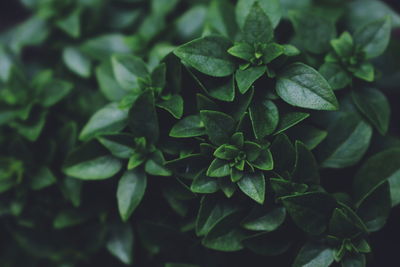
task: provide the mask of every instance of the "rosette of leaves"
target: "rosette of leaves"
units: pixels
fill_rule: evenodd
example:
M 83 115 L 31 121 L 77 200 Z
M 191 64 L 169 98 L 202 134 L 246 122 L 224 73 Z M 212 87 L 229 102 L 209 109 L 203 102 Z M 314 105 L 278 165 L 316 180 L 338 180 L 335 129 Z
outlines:
M 382 54 L 388 45 L 390 37 L 391 23 L 390 17 L 385 17 L 371 22 L 356 31 L 353 38 L 349 32 L 344 32 L 336 39 L 330 41 L 332 49 L 325 57 L 325 62 L 319 69 L 321 73 L 328 81 L 334 90 L 344 88 L 352 84 L 353 77 L 369 82 L 375 81 L 376 72 L 373 65 L 369 60 L 374 58 Z
M 298 51 L 295 47 L 287 45 L 280 45 L 272 40 L 274 35 L 274 29 L 280 21 L 280 13 L 278 12 L 269 17 L 271 13 L 270 6 L 275 10 L 279 10 L 279 3 L 275 1 L 239 1 L 236 6 L 236 17 L 227 1 L 223 1 L 227 11 L 237 18 L 237 25 L 231 29 L 238 29 L 229 34 L 229 38 L 215 26 L 220 34 L 213 34 L 194 40 L 175 49 L 174 53 L 180 58 L 203 89 L 216 99 L 229 102 L 235 99 L 235 80 L 240 93 L 244 94 L 252 87 L 253 83 L 259 79 L 266 73 L 271 77 L 275 78 L 275 90 L 269 89 L 270 94 L 277 95 L 288 104 L 299 107 L 320 110 L 335 110 L 339 107 L 336 98 L 329 84 L 315 69 L 302 63 L 287 62 L 284 58 L 278 62 L 278 58 L 298 55 Z M 231 21 L 223 21 L 224 24 L 235 23 Z M 213 80 L 214 84 L 209 84 L 208 80 Z M 235 45 L 231 42 L 238 40 Z M 267 63 L 272 66 L 267 68 Z M 274 61 L 276 66 L 272 67 Z

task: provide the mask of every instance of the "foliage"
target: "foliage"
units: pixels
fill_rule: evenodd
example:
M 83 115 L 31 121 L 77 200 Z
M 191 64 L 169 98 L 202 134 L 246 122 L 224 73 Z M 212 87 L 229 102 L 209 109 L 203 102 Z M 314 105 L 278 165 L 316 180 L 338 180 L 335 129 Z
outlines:
M 1 266 L 154 266 L 177 267 L 224 266 L 257 266 L 254 259 L 271 262 L 271 266 L 307 266 L 311 267 L 384 265 L 372 256 L 378 246 L 370 236 L 383 230 L 400 203 L 400 132 L 397 121 L 400 74 L 399 56 L 400 40 L 391 38 L 392 29 L 400 26 L 400 16 L 388 5 L 378 0 L 354 1 L 334 0 L 313 1 L 275 0 L 150 0 L 20 0 L 21 9 L 29 10 L 29 15 L 0 33 L 0 217 L 2 239 Z

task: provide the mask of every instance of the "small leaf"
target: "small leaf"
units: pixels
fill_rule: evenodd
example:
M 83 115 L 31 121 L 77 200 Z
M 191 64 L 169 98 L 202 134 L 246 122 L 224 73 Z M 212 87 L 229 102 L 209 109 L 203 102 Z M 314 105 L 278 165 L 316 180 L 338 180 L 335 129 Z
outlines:
M 284 222 L 286 215 L 286 210 L 282 207 L 275 207 L 271 210 L 266 211 L 265 208 L 258 208 L 258 205 L 245 219 L 242 225 L 245 229 L 253 231 L 265 231 L 270 232 L 275 230 Z
M 279 96 L 286 102 L 292 105 L 300 107 L 321 110 L 337 110 L 339 105 L 335 96 L 328 82 L 314 69 L 302 63 L 294 63 L 288 66 L 283 72 L 279 74 L 276 89 Z
M 256 172 L 252 173 L 245 173 L 241 179 L 237 183 L 242 192 L 257 202 L 261 204 L 265 203 L 264 202 L 265 196 L 265 178 L 262 172 Z
M 240 152 L 239 149 L 232 145 L 224 144 L 217 148 L 213 154 L 215 157 L 220 159 L 227 160 L 231 160 L 235 158 L 239 153 Z
M 244 94 L 245 93 L 249 90 L 256 80 L 257 80 L 264 74 L 266 70 L 266 66 L 260 66 L 256 67 L 251 67 L 245 70 L 242 70 L 238 69 L 235 74 L 235 77 L 238 88 L 239 89 L 240 93 Z
M 271 153 L 270 150 L 266 149 L 262 149 L 260 154 L 257 158 L 256 160 L 251 161 L 251 165 L 256 168 L 264 171 L 271 170 L 274 168 L 274 161 Z
M 296 154 L 295 149 L 288 137 L 284 134 L 279 134 L 274 140 L 271 145 L 270 149 L 272 153 L 272 156 L 274 160 L 274 167 L 275 171 L 281 174 L 284 172 L 291 172 L 294 166 L 295 162 Z
M 183 114 L 183 110 L 184 106 L 183 99 L 181 96 L 176 94 L 177 95 L 173 95 L 167 99 L 159 102 L 156 105 L 161 108 L 167 111 L 177 119 L 179 119 L 181 118 Z
M 357 107 L 360 111 L 377 129 L 382 135 L 385 135 L 388 129 L 390 116 L 390 108 L 388 100 L 385 95 L 378 90 L 370 88 L 366 88 L 362 90 L 353 90 L 352 93 L 353 100 Z
M 96 112 L 89 120 L 82 130 L 79 136 L 79 140 L 87 140 L 96 136 L 104 134 L 116 133 L 126 127 L 128 116 L 128 110 L 120 109 L 117 103 L 110 103 Z
M 112 65 L 115 77 L 121 87 L 127 90 L 134 90 L 139 88 L 138 80 L 140 78 L 146 78 L 149 74 L 147 67 L 143 60 L 139 58 L 132 55 L 117 54 L 112 56 Z
M 115 156 L 119 158 L 127 159 L 128 158 L 134 153 L 134 138 L 133 136 L 128 134 L 120 133 L 121 134 L 117 134 L 103 135 L 97 138 L 97 140 Z
M 216 77 L 224 77 L 232 74 L 236 68 L 235 63 L 227 51 L 232 46 L 229 40 L 223 37 L 217 36 L 207 36 L 197 39 L 196 39 L 177 48 L 174 52 L 179 58 L 192 67 L 205 74 Z
M 224 177 L 229 175 L 230 173 L 230 166 L 228 161 L 222 160 L 217 158 L 212 161 L 207 171 L 207 176 L 212 177 Z
M 319 69 L 319 71 L 324 78 L 328 81 L 333 90 L 338 90 L 344 88 L 350 84 L 351 84 L 352 80 L 352 79 L 348 72 L 342 68 L 339 64 L 335 63 L 331 63 L 327 62 L 322 65 Z
M 208 135 L 211 142 L 217 145 L 221 145 L 225 143 L 228 143 L 232 133 L 234 126 L 234 120 L 228 115 L 224 113 L 216 111 L 205 110 L 200 111 L 200 115 L 205 127 L 207 135 Z
M 373 58 L 378 56 L 382 54 L 385 50 L 389 42 L 391 30 L 391 19 L 389 15 L 383 18 L 369 23 L 358 30 L 354 35 L 354 39 L 355 43 L 363 49 L 366 53 L 367 58 Z
M 80 76 L 84 78 L 89 78 L 91 74 L 91 62 L 89 58 L 85 55 L 78 49 L 74 47 L 66 47 L 63 51 L 63 60 L 66 65 L 71 71 Z
M 205 171 L 203 171 L 197 175 L 194 179 L 192 183 L 190 188 L 192 192 L 197 193 L 208 194 L 217 192 L 219 188 L 218 185 L 218 180 L 214 178 L 211 178 L 207 176 Z
M 205 130 L 204 125 L 199 115 L 190 115 L 178 121 L 172 128 L 169 134 L 172 137 L 180 138 L 184 138 L 200 136 L 205 134 Z
M 125 172 L 119 181 L 118 186 L 117 193 L 118 207 L 120 215 L 123 221 L 127 221 L 137 207 L 140 203 L 144 195 L 146 189 L 147 183 L 147 176 L 143 171 L 139 169 L 129 171 Z
M 366 63 L 362 63 L 353 73 L 356 77 L 366 81 L 369 82 L 375 81 L 374 80 L 375 75 L 374 72 L 374 68 L 372 64 L 368 62 Z
M 255 51 L 254 47 L 252 45 L 245 43 L 236 43 L 236 44 L 228 49 L 227 52 L 233 56 L 244 60 L 247 61 L 249 61 L 254 57 Z

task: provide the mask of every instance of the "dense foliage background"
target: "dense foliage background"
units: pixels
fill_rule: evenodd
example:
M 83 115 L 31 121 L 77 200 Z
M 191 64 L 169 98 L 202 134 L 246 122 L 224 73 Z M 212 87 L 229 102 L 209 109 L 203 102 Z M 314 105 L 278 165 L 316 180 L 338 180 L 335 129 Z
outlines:
M 400 92 L 400 7 L 397 1 L 359 0 L 75 0 L 0 1 L 0 266 L 164 266 L 168 267 L 223 266 L 394 266 L 399 251 L 400 191 Z

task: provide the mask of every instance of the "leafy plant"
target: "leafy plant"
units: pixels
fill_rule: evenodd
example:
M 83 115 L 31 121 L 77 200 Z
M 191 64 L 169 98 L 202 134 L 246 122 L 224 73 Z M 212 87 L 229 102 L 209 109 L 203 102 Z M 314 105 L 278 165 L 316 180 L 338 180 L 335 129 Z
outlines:
M 2 236 L 1 266 L 153 266 L 180 267 L 265 265 L 265 261 L 274 266 L 355 266 L 390 265 L 397 256 L 378 237 L 391 238 L 387 233 L 398 233 L 398 227 L 391 226 L 398 217 L 400 198 L 400 157 L 397 103 L 400 66 L 397 61 L 400 44 L 393 30 L 400 25 L 400 16 L 393 7 L 378 0 L 353 1 L 231 0 L 150 0 L 87 1 L 69 0 L 20 0 L 18 8 L 29 10 L 28 15 L 0 32 L 0 218 Z

